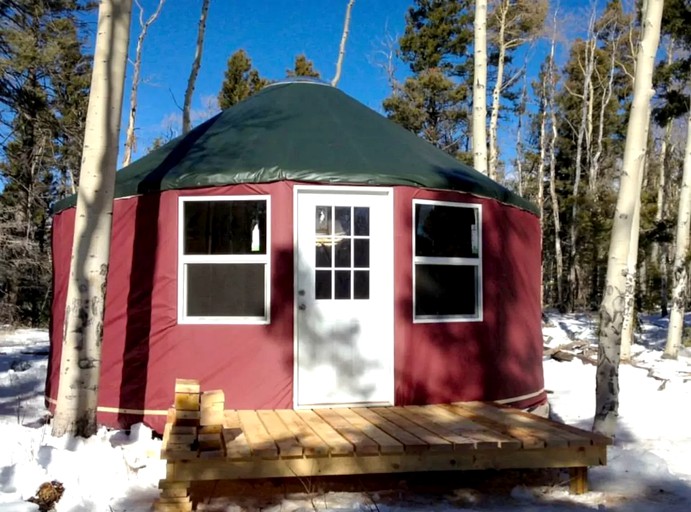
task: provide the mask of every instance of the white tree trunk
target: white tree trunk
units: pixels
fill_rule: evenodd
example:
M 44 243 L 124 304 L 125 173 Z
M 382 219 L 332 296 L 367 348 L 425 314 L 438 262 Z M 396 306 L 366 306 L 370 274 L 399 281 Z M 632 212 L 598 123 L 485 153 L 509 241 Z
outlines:
M 203 0 L 201 14 L 198 26 L 198 31 L 196 45 L 195 54 L 185 94 L 183 108 L 182 133 L 183 135 L 189 132 L 191 128 L 191 119 L 190 115 L 191 105 L 197 77 L 201 66 L 204 39 L 209 6 L 210 0 Z
M 486 30 L 487 18 L 487 0 L 477 0 L 475 7 L 474 46 L 473 104 L 473 132 L 472 139 L 474 168 L 487 176 L 487 117 L 486 94 L 487 72 L 487 34 Z
M 507 14 L 509 7 L 509 0 L 502 0 L 499 8 L 499 29 L 497 45 L 498 47 L 498 55 L 496 79 L 492 93 L 492 102 L 489 127 L 489 147 L 488 170 L 488 176 L 496 181 L 497 178 L 498 142 L 497 144 L 498 121 L 500 105 L 500 97 L 503 86 L 503 78 L 507 47 L 505 35 Z
M 106 283 L 108 270 L 114 188 L 125 74 L 131 15 L 132 0 L 100 0 L 97 34 L 84 141 L 79 191 L 77 201 L 72 255 L 66 305 L 57 406 L 53 426 L 53 435 L 59 436 L 70 433 L 87 437 L 97 432 L 96 414 L 100 372 Z
M 578 253 L 577 249 L 578 239 L 578 220 L 580 184 L 583 161 L 584 141 L 588 131 L 589 119 L 592 113 L 590 105 L 592 103 L 590 95 L 595 59 L 595 52 L 596 40 L 594 32 L 595 16 L 595 3 L 589 20 L 587 39 L 585 43 L 585 63 L 582 94 L 580 95 L 581 103 L 581 118 L 577 133 L 577 138 L 574 181 L 572 195 L 571 222 L 569 232 L 570 249 L 569 254 L 570 258 L 569 279 L 569 286 L 570 308 L 574 308 L 578 299 Z
M 339 49 L 339 53 L 336 66 L 336 72 L 331 84 L 335 88 L 340 80 L 342 70 L 343 60 L 344 60 L 346 44 L 348 36 L 352 10 L 355 0 L 350 0 L 347 6 L 342 36 Z
M 640 201 L 640 184 L 641 162 L 646 150 L 646 129 L 649 120 L 650 102 L 653 95 L 652 78 L 660 34 L 663 0 L 648 0 L 648 7 L 642 24 L 644 31 L 637 57 L 633 96 L 629 119 L 620 185 L 612 228 L 605 289 L 600 310 L 598 365 L 596 376 L 596 405 L 593 430 L 611 436 L 615 435 L 619 401 L 619 381 L 618 377 L 624 302 L 627 292 L 627 268 L 629 251 L 638 249 L 630 244 L 636 203 Z
M 157 8 L 153 14 L 145 21 L 143 20 L 144 11 L 139 1 L 135 0 L 136 5 L 139 9 L 139 16 L 140 32 L 137 41 L 133 66 L 133 75 L 131 83 L 130 98 L 130 105 L 128 119 L 128 124 L 126 132 L 125 151 L 123 159 L 123 167 L 129 165 L 131 161 L 133 153 L 136 149 L 135 127 L 137 104 L 138 88 L 140 81 L 141 65 L 143 48 L 143 44 L 150 26 L 158 17 L 164 4 L 165 0 L 159 0 Z
M 687 129 L 687 138 L 682 180 L 682 185 L 680 191 L 677 226 L 675 239 L 676 245 L 673 272 L 672 307 L 671 307 L 667 340 L 664 353 L 665 357 L 677 359 L 683 334 L 685 306 L 687 297 L 688 267 L 689 235 L 691 212 L 691 115 Z
M 637 269 L 641 203 L 640 198 L 635 205 L 631 231 L 630 247 L 627 259 L 626 289 L 621 339 L 620 359 L 624 361 L 629 361 L 631 357 L 631 348 L 634 341 L 635 316 L 635 292 Z M 640 181 L 639 190 L 642 190 L 642 184 L 647 166 L 647 157 L 644 155 L 641 162 Z M 648 130 L 646 130 L 646 135 L 645 140 L 647 141 Z

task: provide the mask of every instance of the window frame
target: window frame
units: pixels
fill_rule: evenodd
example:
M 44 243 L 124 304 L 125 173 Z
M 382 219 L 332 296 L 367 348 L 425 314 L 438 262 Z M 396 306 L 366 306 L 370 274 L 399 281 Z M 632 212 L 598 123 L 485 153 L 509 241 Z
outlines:
M 266 194 L 244 195 L 178 196 L 178 250 L 177 273 L 178 283 L 177 288 L 178 306 L 177 316 L 178 324 L 266 325 L 270 323 L 271 288 L 270 284 L 271 268 L 271 196 Z M 239 202 L 244 201 L 266 201 L 266 254 L 226 255 L 184 255 L 185 230 L 184 211 L 185 202 L 215 202 L 217 201 Z M 187 265 L 196 263 L 215 264 L 246 264 L 251 263 L 264 265 L 264 316 L 195 316 L 187 315 Z
M 483 280 L 482 263 L 483 251 L 482 234 L 483 230 L 482 211 L 482 205 L 476 203 L 444 201 L 423 199 L 413 199 L 412 204 L 412 304 L 413 323 L 420 323 L 483 322 Z M 478 227 L 478 256 L 473 258 L 463 257 L 439 257 L 417 256 L 416 251 L 417 226 L 416 221 L 416 205 L 426 205 L 469 208 L 476 210 Z M 416 315 L 416 264 L 454 266 L 474 266 L 476 270 L 476 283 L 475 290 L 476 312 L 472 315 Z

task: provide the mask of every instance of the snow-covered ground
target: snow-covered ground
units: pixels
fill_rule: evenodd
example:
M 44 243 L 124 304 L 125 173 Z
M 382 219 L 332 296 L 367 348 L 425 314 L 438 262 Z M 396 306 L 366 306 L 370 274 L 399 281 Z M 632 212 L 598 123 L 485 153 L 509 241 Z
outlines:
M 570 510 L 657 511 L 686 512 L 691 509 L 691 414 L 684 412 L 691 399 L 691 350 L 685 349 L 677 362 L 660 358 L 666 334 L 666 320 L 655 317 L 643 317 L 632 365 L 621 365 L 620 417 L 614 446 L 609 449 L 609 465 L 590 470 L 590 493 L 572 497 L 563 481 L 543 476 L 537 479 L 523 472 L 507 472 L 484 479 L 460 475 L 440 492 L 418 492 L 412 482 L 399 481 L 395 489 L 360 492 L 296 493 L 274 496 L 270 501 L 258 496 L 246 496 L 219 504 L 219 510 L 267 510 L 271 511 L 328 510 L 399 512 L 406 511 L 507 510 L 544 511 Z M 64 494 L 54 509 L 58 512 L 126 512 L 150 510 L 158 492 L 158 480 L 164 476 L 164 465 L 158 457 L 160 443 L 146 426 L 136 425 L 130 432 L 102 430 L 89 440 L 51 437 L 42 396 L 48 356 L 47 332 L 38 330 L 0 330 L 0 512 L 21 512 L 38 510 L 38 505 L 25 501 L 35 495 L 41 483 L 56 480 L 64 485 Z M 591 314 L 563 315 L 551 314 L 544 331 L 546 350 L 567 346 L 576 357 L 565 363 L 545 357 L 545 379 L 554 418 L 589 430 L 594 410 L 595 367 L 586 361 L 593 358 L 595 320 Z

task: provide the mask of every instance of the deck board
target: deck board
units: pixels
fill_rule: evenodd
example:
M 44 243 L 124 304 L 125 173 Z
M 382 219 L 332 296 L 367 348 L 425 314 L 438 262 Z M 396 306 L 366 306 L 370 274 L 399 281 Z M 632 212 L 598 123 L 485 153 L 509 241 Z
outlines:
M 360 430 L 354 426 L 334 409 L 318 409 L 314 411 L 337 432 L 354 446 L 356 455 L 375 455 L 379 453 L 379 446 L 374 440 L 367 436 Z
M 402 443 L 393 438 L 358 414 L 348 408 L 340 408 L 334 410 L 356 428 L 363 432 L 368 437 L 379 445 L 379 451 L 383 454 L 404 453 L 404 447 Z
M 201 480 L 382 473 L 417 471 L 548 467 L 571 468 L 576 475 L 590 465 L 606 465 L 608 438 L 570 427 L 523 412 L 489 403 L 471 402 L 464 403 L 401 407 L 345 408 L 302 410 L 224 411 L 222 435 L 224 450 L 198 453 L 194 450 L 172 449 L 171 437 L 175 434 L 188 436 L 196 428 L 195 447 L 210 434 L 207 427 L 166 427 L 163 455 L 167 460 L 167 482 Z
M 372 410 L 399 427 L 427 443 L 430 452 L 441 452 L 453 450 L 453 443 L 437 435 L 428 429 L 419 425 L 403 415 L 399 413 L 399 408 L 373 408 Z
M 372 409 L 362 407 L 358 408 L 353 408 L 352 411 L 365 419 L 373 425 L 389 435 L 401 443 L 406 453 L 420 453 L 429 449 L 429 445 L 423 440 L 373 411 Z
M 237 413 L 244 433 L 247 439 L 253 454 L 259 458 L 267 458 L 269 459 L 278 457 L 278 449 L 271 436 L 267 431 L 260 419 L 256 411 L 246 410 L 239 410 Z
M 294 410 L 277 410 L 276 413 L 302 446 L 305 456 L 312 457 L 327 456 L 329 453 L 329 447 L 303 420 Z
M 297 413 L 300 417 L 329 447 L 331 455 L 352 455 L 354 452 L 354 447 L 349 441 L 344 438 L 318 415 L 312 410 L 298 410 Z

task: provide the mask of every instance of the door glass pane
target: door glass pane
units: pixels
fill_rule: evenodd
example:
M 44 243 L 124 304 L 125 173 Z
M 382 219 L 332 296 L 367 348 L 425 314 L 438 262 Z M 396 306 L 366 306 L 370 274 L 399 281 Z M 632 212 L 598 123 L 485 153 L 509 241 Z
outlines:
M 315 299 L 332 299 L 332 272 L 328 270 L 317 270 L 315 273 Z
M 344 271 L 340 270 L 335 272 L 335 290 L 334 299 L 351 299 L 351 271 L 349 270 Z
M 354 271 L 354 299 L 369 299 L 369 271 Z
M 220 316 L 265 317 L 265 289 L 264 282 L 265 264 L 187 264 L 186 272 L 187 276 L 186 288 L 187 292 L 187 315 L 194 316 L 216 317 Z
M 346 239 L 339 241 L 336 245 L 335 262 L 335 266 L 342 268 L 351 268 L 351 247 L 352 239 L 346 237 Z
M 351 235 L 351 207 L 335 207 L 335 235 Z
M 332 222 L 332 208 L 329 206 L 316 206 L 315 233 L 320 234 L 328 235 L 332 232 L 331 228 Z
M 317 243 L 316 247 L 315 258 L 315 265 L 318 267 L 331 267 L 332 263 L 332 256 L 331 254 L 332 250 L 332 246 L 329 244 L 325 244 Z
M 477 311 L 477 267 L 461 265 L 435 265 L 415 264 L 415 316 L 431 316 L 475 315 Z
M 365 268 L 369 267 L 370 260 L 369 247 L 370 243 L 369 239 L 354 239 L 354 267 L 359 268 Z
M 369 207 L 354 207 L 354 234 L 357 236 L 369 236 Z

